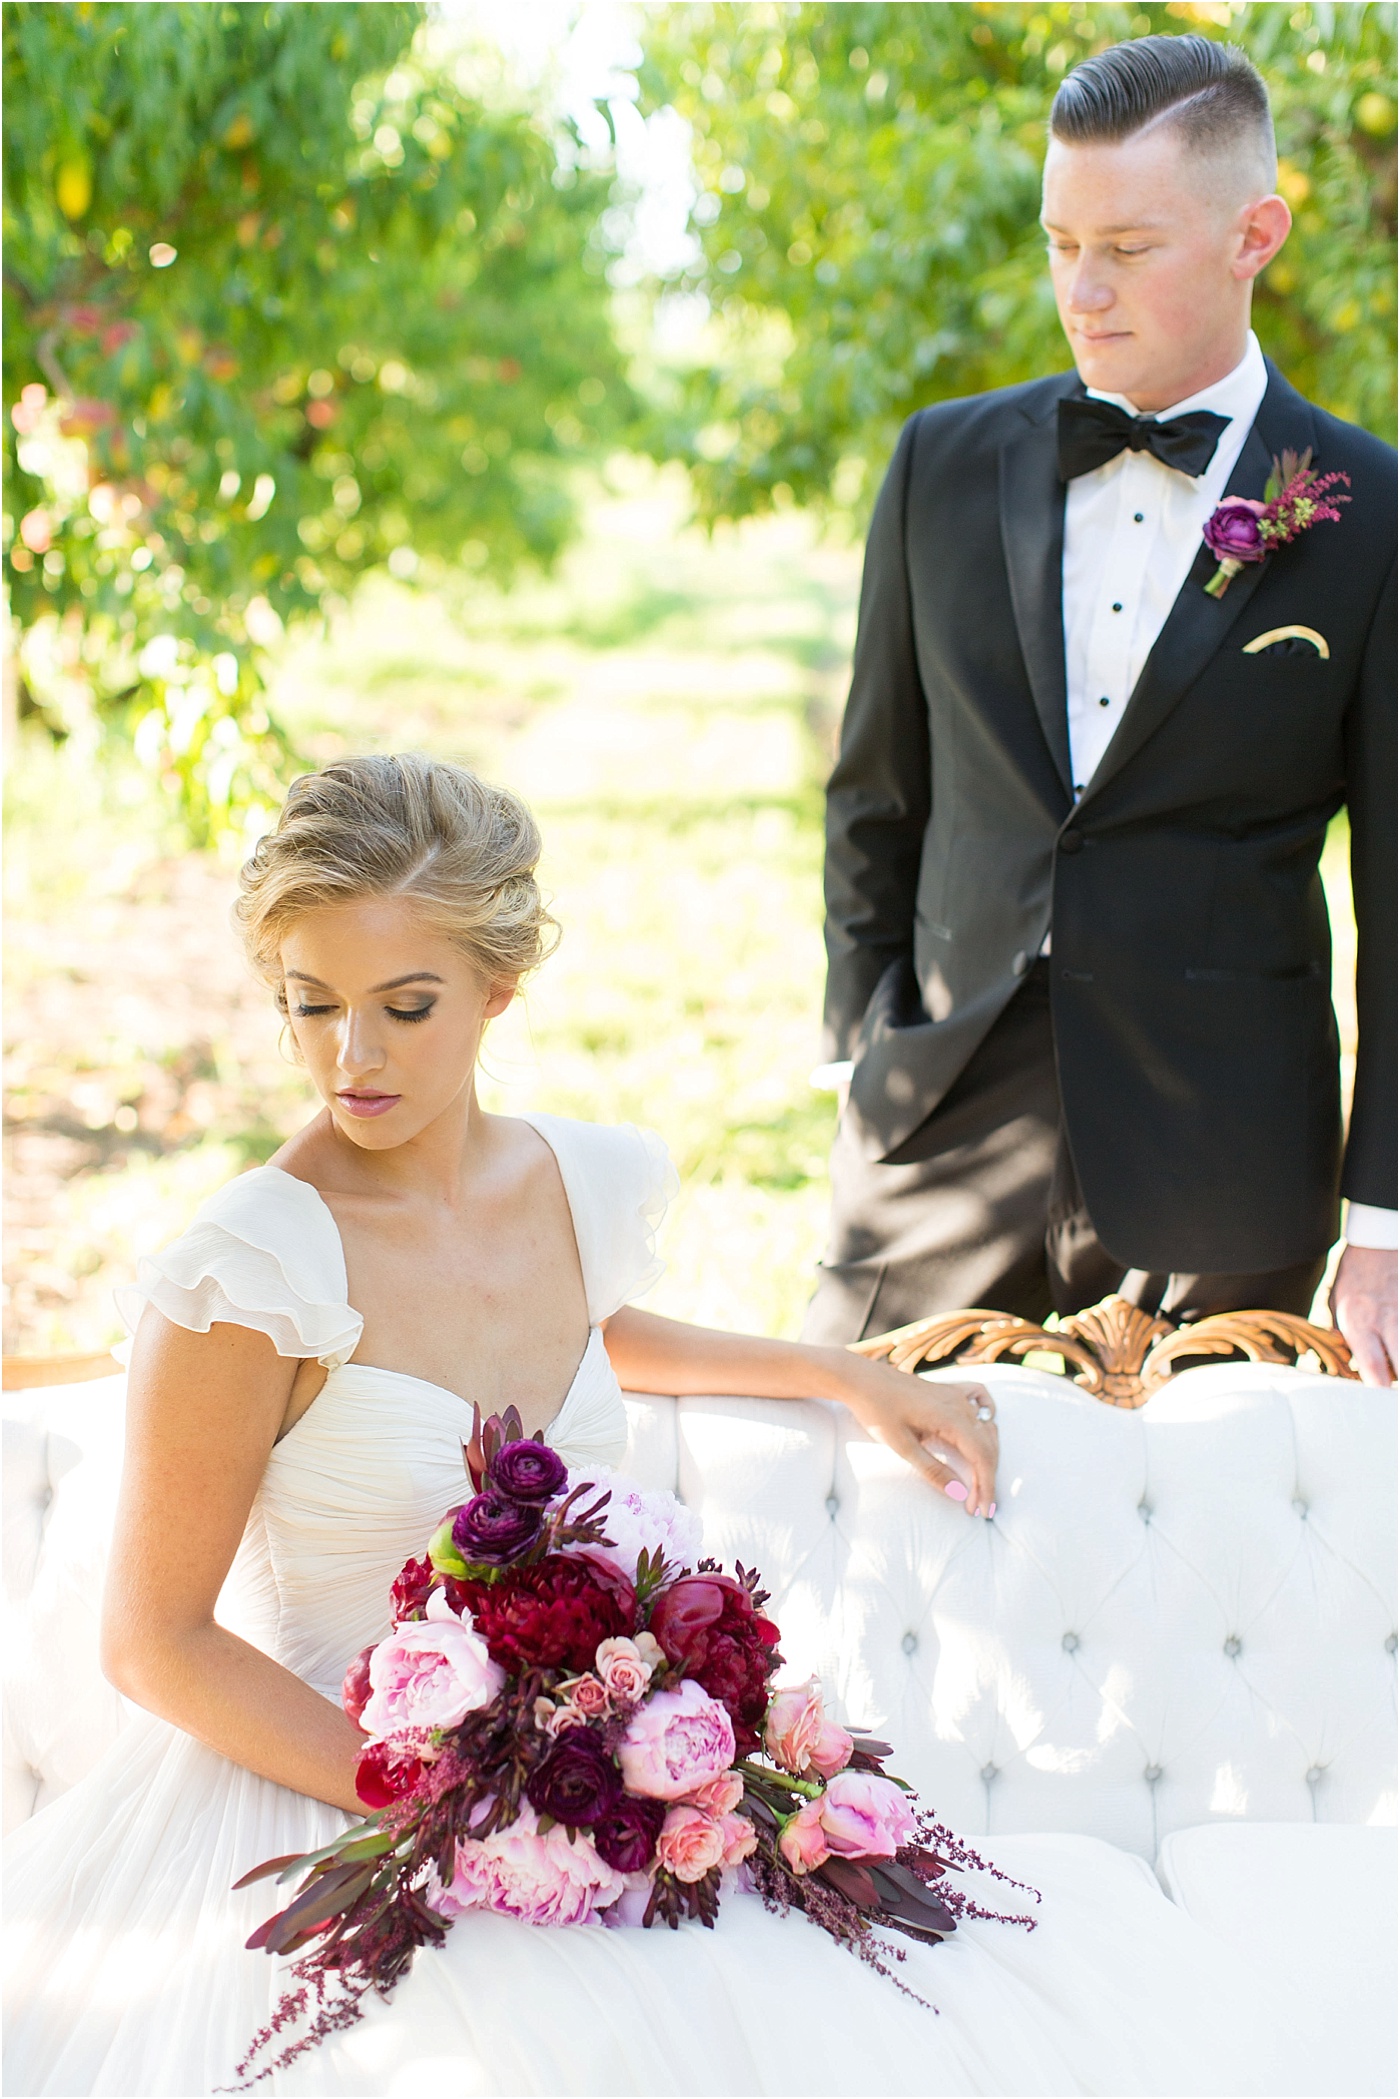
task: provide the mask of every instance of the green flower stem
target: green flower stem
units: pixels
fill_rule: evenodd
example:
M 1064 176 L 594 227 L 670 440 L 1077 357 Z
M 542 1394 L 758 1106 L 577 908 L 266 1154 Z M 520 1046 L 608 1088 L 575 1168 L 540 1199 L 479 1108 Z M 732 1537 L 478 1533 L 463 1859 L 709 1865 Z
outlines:
M 820 1784 L 799 1779 L 778 1771 L 756 1766 L 746 1759 L 739 1767 L 746 1777 L 751 1777 L 762 1784 L 775 1785 L 790 1791 L 802 1794 L 809 1799 L 819 1798 L 825 1788 Z

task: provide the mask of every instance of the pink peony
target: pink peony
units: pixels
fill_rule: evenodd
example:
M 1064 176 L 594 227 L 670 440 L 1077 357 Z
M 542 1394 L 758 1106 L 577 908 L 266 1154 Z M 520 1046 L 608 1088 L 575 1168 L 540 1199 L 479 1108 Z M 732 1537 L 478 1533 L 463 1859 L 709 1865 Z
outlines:
M 833 1777 L 821 1799 L 815 1803 L 829 1850 L 839 1856 L 888 1858 L 917 1835 L 916 1819 L 905 1794 L 892 1780 L 873 1773 L 846 1770 Z
M 611 1561 L 630 1581 L 635 1579 L 639 1553 L 660 1548 L 672 1566 L 692 1566 L 700 1551 L 701 1527 L 698 1517 L 666 1490 L 644 1489 L 625 1476 L 613 1473 L 609 1468 L 594 1465 L 569 1471 L 569 1489 L 585 1484 L 610 1491 L 611 1499 L 601 1514 L 608 1544 L 585 1549 Z
M 822 1823 L 822 1801 L 816 1800 L 806 1802 L 786 1823 L 778 1839 L 778 1851 L 794 1874 L 801 1876 L 813 1871 L 830 1856 L 830 1849 Z
M 777 1691 L 770 1707 L 765 1730 L 765 1746 L 775 1762 L 797 1776 L 830 1778 L 846 1767 L 854 1750 L 851 1735 L 825 1716 L 820 1681 L 814 1676 L 807 1684 Z
M 748 1817 L 734 1813 L 726 1813 L 719 1819 L 725 1847 L 722 1862 L 725 1868 L 734 1868 L 756 1849 L 758 1838 L 753 1824 Z
M 469 1621 L 457 1618 L 438 1591 L 428 1604 L 429 1618 L 402 1624 L 374 1649 L 369 1661 L 370 1695 L 359 1721 L 366 1732 L 380 1740 L 412 1729 L 453 1728 L 469 1713 L 490 1704 L 506 1682 L 504 1671 L 495 1663 Z
M 668 1809 L 657 1844 L 658 1863 L 682 1882 L 698 1882 L 710 1869 L 723 1863 L 727 1846 L 723 1825 L 713 1817 L 694 1807 L 678 1805 Z
M 654 1799 L 678 1800 L 727 1771 L 735 1756 L 734 1728 L 726 1709 L 689 1679 L 676 1690 L 657 1694 L 634 1714 L 617 1753 L 627 1790 Z
M 738 1806 L 744 1795 L 744 1779 L 738 1771 L 731 1771 L 708 1781 L 689 1796 L 689 1803 L 719 1817 L 731 1814 Z
M 611 1698 L 623 1705 L 635 1704 L 644 1697 L 653 1672 L 653 1663 L 646 1659 L 635 1641 L 624 1636 L 603 1640 L 598 1647 L 595 1662 L 601 1680 Z
M 456 1849 L 456 1871 L 449 1887 L 434 1882 L 427 1898 L 440 1915 L 453 1919 L 471 1909 L 484 1909 L 515 1917 L 531 1925 L 566 1925 L 587 1923 L 622 1895 L 628 1881 L 604 1863 L 584 1832 L 569 1833 L 561 1824 L 541 1835 L 536 1815 L 527 1802 L 522 1802 L 519 1817 L 509 1828 L 486 1839 L 459 1839 Z

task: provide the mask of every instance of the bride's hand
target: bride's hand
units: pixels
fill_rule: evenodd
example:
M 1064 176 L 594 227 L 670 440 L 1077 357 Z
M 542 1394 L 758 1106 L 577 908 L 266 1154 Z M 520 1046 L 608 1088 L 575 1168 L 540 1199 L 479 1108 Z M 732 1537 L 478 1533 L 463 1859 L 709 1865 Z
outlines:
M 983 1384 L 927 1381 L 879 1362 L 847 1354 L 841 1373 L 838 1396 L 865 1428 L 934 1485 L 963 1504 L 968 1515 L 993 1515 L 998 1444 L 994 1401 Z M 927 1447 L 930 1442 L 961 1462 L 955 1468 L 942 1461 Z

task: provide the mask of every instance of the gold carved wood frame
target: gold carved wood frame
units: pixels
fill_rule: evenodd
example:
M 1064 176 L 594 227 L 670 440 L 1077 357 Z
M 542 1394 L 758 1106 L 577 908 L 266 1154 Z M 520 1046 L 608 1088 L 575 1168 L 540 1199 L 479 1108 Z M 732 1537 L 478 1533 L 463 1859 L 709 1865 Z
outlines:
M 938 1365 L 983 1365 L 1009 1358 L 1057 1358 L 1061 1373 L 1105 1404 L 1136 1409 L 1162 1387 L 1184 1360 L 1233 1356 L 1251 1361 L 1316 1369 L 1326 1376 L 1356 1380 L 1349 1351 L 1341 1334 L 1293 1315 L 1270 1311 L 1222 1313 L 1183 1327 L 1144 1312 L 1116 1294 L 1050 1330 L 1014 1316 L 983 1309 L 968 1309 L 933 1316 L 852 1345 L 857 1352 L 909 1372 Z M 1033 1367 L 1052 1368 L 1039 1359 Z

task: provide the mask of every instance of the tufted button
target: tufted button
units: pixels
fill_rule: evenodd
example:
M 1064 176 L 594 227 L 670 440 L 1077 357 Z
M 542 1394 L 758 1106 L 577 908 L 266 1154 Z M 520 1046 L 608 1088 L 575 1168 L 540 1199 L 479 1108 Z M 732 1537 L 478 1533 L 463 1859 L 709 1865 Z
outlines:
M 1085 842 L 1082 833 L 1074 829 L 1068 829 L 1061 833 L 1058 840 L 1058 851 L 1066 855 L 1074 855 L 1082 851 Z
M 1305 1773 L 1306 1781 L 1310 1787 L 1314 1787 L 1325 1777 L 1325 1767 L 1314 1765 Z
M 1162 1767 L 1154 1763 L 1146 1766 L 1143 1774 L 1145 1782 L 1154 1787 L 1161 1779 L 1163 1775 Z
M 829 1517 L 834 1519 L 838 1511 L 840 1504 L 838 1496 L 833 1492 L 826 1498 L 825 1507 Z
M 1149 1524 L 1152 1520 L 1154 1513 L 1153 1505 L 1145 1499 L 1137 1505 L 1137 1511 L 1141 1520 L 1145 1524 Z
M 1238 1656 L 1241 1651 L 1242 1644 L 1238 1636 L 1232 1635 L 1225 1640 L 1223 1650 L 1225 1655 L 1233 1659 Z
M 984 1783 L 990 1784 L 999 1776 L 998 1767 L 990 1761 L 981 1768 L 980 1777 Z
M 1393 1656 L 1397 1654 L 1397 1634 L 1393 1631 L 1388 1637 L 1385 1643 L 1386 1651 Z
M 1077 1651 L 1080 1645 L 1080 1640 L 1077 1633 L 1070 1631 L 1064 1634 L 1062 1640 L 1062 1647 L 1065 1652 L 1070 1653 Z
M 911 1630 L 904 1634 L 901 1644 L 904 1654 L 912 1656 L 917 1650 L 919 1643 L 917 1634 Z
M 1300 1496 L 1293 1499 L 1292 1506 L 1294 1513 L 1302 1520 L 1306 1520 L 1309 1512 L 1309 1504 Z

